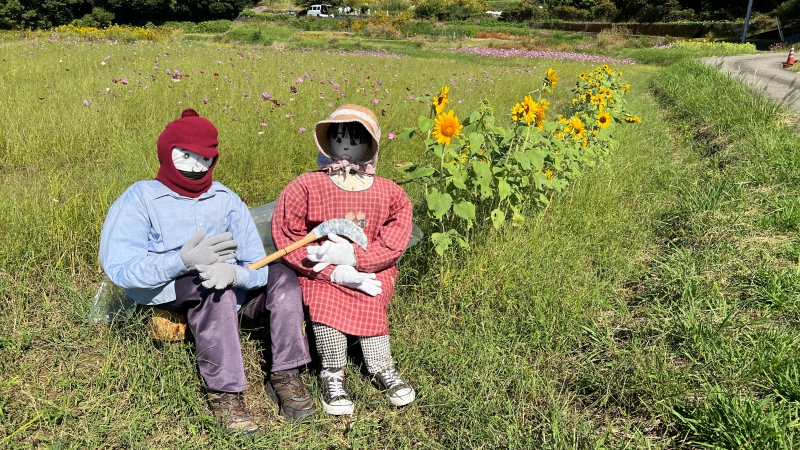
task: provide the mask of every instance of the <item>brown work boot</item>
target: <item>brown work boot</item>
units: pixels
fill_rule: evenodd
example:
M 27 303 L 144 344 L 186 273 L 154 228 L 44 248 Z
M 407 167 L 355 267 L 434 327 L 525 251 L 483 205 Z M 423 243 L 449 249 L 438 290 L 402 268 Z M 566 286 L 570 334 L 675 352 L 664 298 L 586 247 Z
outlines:
M 270 380 L 270 386 L 272 389 L 272 399 L 280 406 L 279 415 L 289 422 L 301 422 L 309 418 L 314 414 L 315 410 L 313 401 L 309 392 L 305 384 L 298 373 L 291 374 L 286 371 L 271 373 Z
M 239 393 L 213 392 L 208 393 L 212 408 L 213 414 L 220 424 L 226 427 L 228 431 L 247 437 L 255 437 L 259 432 L 259 427 L 252 419 L 245 405 L 243 395 Z

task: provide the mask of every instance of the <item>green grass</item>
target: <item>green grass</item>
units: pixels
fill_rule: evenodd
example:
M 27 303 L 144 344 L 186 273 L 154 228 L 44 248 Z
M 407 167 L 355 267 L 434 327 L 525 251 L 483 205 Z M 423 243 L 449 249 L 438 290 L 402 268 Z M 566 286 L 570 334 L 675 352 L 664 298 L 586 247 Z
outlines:
M 21 448 L 521 448 L 793 448 L 797 439 L 800 335 L 799 203 L 800 150 L 781 110 L 718 72 L 687 59 L 667 67 L 642 64 L 621 67 L 632 86 L 627 108 L 642 117 L 643 124 L 617 126 L 618 149 L 555 199 L 544 214 L 531 213 L 529 226 L 482 233 L 472 239 L 473 250 L 437 258 L 428 243 L 417 244 L 402 259 L 397 293 L 389 311 L 394 355 L 403 374 L 418 389 L 418 401 L 397 411 L 361 377 L 349 379 L 358 414 L 348 419 L 317 416 L 309 425 L 281 423 L 263 388 L 261 325 L 242 323 L 249 405 L 266 436 L 250 445 L 220 433 L 211 420 L 189 346 L 152 343 L 146 337 L 144 316 L 108 327 L 85 323 L 92 296 L 102 276 L 97 259 L 99 231 L 110 203 L 132 182 L 153 177 L 157 169 L 155 141 L 162 128 L 185 107 L 194 107 L 219 127 L 221 158 L 215 176 L 254 206 L 271 200 L 298 174 L 314 168 L 315 149 L 309 130 L 335 106 L 347 102 L 369 104 L 380 116 L 384 136 L 412 124 L 427 107 L 409 99 L 451 83 L 451 106 L 464 115 L 486 96 L 500 117 L 536 85 L 550 65 L 560 73 L 552 114 L 568 101 L 570 80 L 593 66 L 578 62 L 499 60 L 459 54 L 429 43 L 308 40 L 316 45 L 278 46 L 288 37 L 267 27 L 252 27 L 265 33 L 256 44 L 173 41 L 149 44 L 80 43 L 70 40 L 5 40 L 0 68 L 0 97 L 4 101 L 0 169 L 0 296 L 5 300 L 0 319 L 0 447 Z M 390 163 L 419 159 L 423 145 L 385 140 L 377 173 L 395 178 Z M 383 48 L 413 56 L 390 58 L 336 54 L 332 49 Z M 419 212 L 424 201 L 418 189 L 405 184 Z M 263 91 L 286 105 L 277 107 L 260 99 Z M 174 83 L 165 69 L 190 75 Z

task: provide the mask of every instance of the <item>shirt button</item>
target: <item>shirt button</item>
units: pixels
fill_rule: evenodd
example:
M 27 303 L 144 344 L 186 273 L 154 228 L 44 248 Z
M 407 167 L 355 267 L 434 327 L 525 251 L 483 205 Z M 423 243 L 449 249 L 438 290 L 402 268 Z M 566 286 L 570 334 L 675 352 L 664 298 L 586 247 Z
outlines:
M 204 224 L 201 222 L 199 222 L 198 225 L 201 226 Z

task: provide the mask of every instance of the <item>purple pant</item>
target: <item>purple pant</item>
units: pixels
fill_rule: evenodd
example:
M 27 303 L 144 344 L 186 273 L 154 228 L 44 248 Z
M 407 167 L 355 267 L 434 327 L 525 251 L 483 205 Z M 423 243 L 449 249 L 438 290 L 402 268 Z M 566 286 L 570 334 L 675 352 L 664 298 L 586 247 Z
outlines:
M 155 306 L 161 309 L 186 315 L 188 326 L 194 336 L 198 368 L 209 390 L 224 392 L 240 392 L 246 390 L 247 386 L 239 337 L 239 322 L 235 289 L 212 290 L 204 288 L 197 274 L 191 273 L 175 279 L 176 300 Z M 269 265 L 268 283 L 266 287 L 247 292 L 247 301 L 241 309 L 243 314 L 253 319 L 264 318 L 268 319 L 272 359 L 271 372 L 297 368 L 311 361 L 308 344 L 304 329 L 304 314 L 301 289 L 295 273 L 287 267 L 279 263 Z

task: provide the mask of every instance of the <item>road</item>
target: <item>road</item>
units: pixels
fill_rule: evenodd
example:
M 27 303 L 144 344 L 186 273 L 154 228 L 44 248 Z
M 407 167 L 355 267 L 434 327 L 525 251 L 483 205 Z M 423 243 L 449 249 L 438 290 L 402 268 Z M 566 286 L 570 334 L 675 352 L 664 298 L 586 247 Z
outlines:
M 781 65 L 787 61 L 788 52 L 784 53 L 762 53 L 758 54 L 703 58 L 701 62 L 715 67 L 737 79 L 752 86 L 756 91 L 780 104 L 784 104 L 793 113 L 800 114 L 800 74 L 784 69 Z M 796 63 L 800 64 L 800 60 Z

